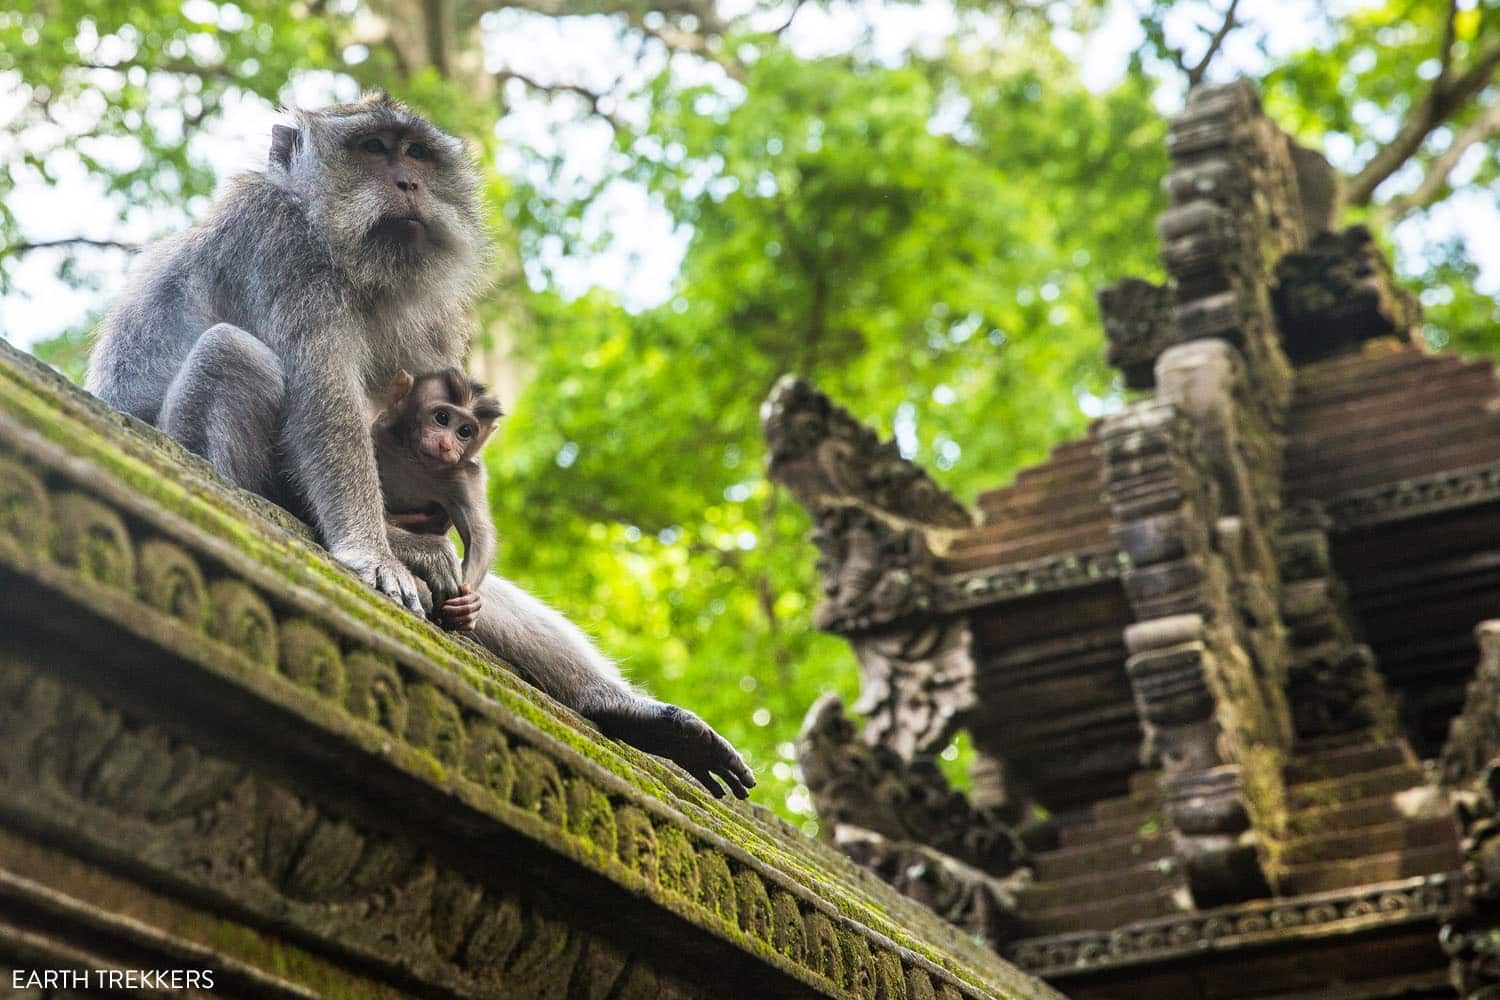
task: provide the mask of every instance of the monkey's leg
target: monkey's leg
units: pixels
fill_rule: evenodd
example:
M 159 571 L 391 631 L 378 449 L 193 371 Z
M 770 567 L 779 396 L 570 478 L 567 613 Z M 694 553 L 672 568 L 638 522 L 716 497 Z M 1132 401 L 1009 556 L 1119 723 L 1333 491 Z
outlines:
M 608 736 L 620 739 L 649 753 L 668 758 L 684 768 L 718 798 L 724 794 L 717 777 L 740 799 L 748 796 L 747 788 L 755 786 L 754 775 L 731 745 L 691 711 L 643 696 L 626 683 L 615 664 L 597 650 L 583 632 L 563 615 L 508 581 L 490 574 L 479 587 L 482 603 L 474 628 L 474 638 L 521 671 L 541 689 L 595 723 Z
M 242 329 L 222 322 L 203 333 L 190 351 L 167 390 L 157 425 L 185 447 L 208 460 L 215 470 L 243 488 L 275 500 L 276 473 L 275 454 L 285 396 L 284 372 L 277 357 L 268 347 Z

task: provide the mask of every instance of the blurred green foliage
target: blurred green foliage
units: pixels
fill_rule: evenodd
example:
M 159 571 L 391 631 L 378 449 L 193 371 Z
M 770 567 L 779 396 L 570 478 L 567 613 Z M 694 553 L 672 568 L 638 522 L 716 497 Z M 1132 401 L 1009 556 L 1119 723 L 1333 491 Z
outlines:
M 7 198 L 24 178 L 51 180 L 70 162 L 105 180 L 107 208 L 123 223 L 142 211 L 181 225 L 215 184 L 190 145 L 194 133 L 245 97 L 286 99 L 289 81 L 322 74 L 331 88 L 386 87 L 477 142 L 491 165 L 487 195 L 497 241 L 496 288 L 481 317 L 488 342 L 510 344 L 527 380 L 490 452 L 502 569 L 582 622 L 640 683 L 699 712 L 746 752 L 763 779 L 756 799 L 802 821 L 810 814 L 791 762 L 803 710 L 824 690 L 856 693 L 856 668 L 846 645 L 811 628 L 817 585 L 805 513 L 765 479 L 757 407 L 780 373 L 808 374 L 967 500 L 1072 434 L 1121 394 L 1104 358 L 1093 289 L 1124 275 L 1159 277 L 1154 231 L 1165 164 L 1163 110 L 1181 90 L 1175 50 L 1207 42 L 1173 25 L 1185 12 L 1212 26 L 1207 4 L 1140 4 L 1141 44 L 1116 83 L 1091 91 L 1069 43 L 1119 28 L 1100 5 L 962 5 L 959 25 L 990 24 L 989 34 L 957 30 L 942 50 L 879 55 L 865 41 L 814 59 L 749 15 L 725 22 L 708 3 L 528 2 L 513 10 L 607 18 L 653 68 L 602 100 L 562 91 L 554 99 L 611 119 L 614 143 L 605 173 L 586 184 L 561 184 L 565 164 L 552 152 L 520 150 L 524 170 L 505 177 L 493 166 L 498 122 L 515 92 L 476 56 L 491 9 L 467 3 L 315 3 L 27 0 L 0 15 L 0 80 L 19 95 L 0 165 L 0 291 L 27 245 Z M 1297 134 L 1366 161 L 1420 98 L 1445 30 L 1443 7 L 1403 2 L 1365 5 L 1344 17 L 1312 10 L 1325 39 L 1260 60 L 1269 109 Z M 600 288 L 569 299 L 559 289 L 543 247 L 587 257 L 580 221 L 599 192 L 618 182 L 641 186 L 691 238 L 673 292 L 664 304 L 632 312 Z M 1475 265 L 1461 242 L 1419 239 L 1408 277 L 1423 288 L 1433 341 L 1471 351 L 1496 350 L 1497 304 L 1474 291 Z M 1493 85 L 1454 112 L 1363 213 L 1379 217 L 1495 98 Z M 1480 168 L 1457 172 L 1427 204 L 1401 205 L 1412 226 L 1455 194 L 1494 198 L 1494 137 L 1479 141 Z M 1498 43 L 1493 6 L 1461 10 L 1453 59 L 1465 68 Z M 37 353 L 76 375 L 84 359 L 84 329 L 36 345 Z M 412 44 L 409 24 L 428 24 L 425 43 Z M 439 7 L 453 16 L 439 25 L 422 18 Z M 1240 28 L 1265 49 L 1265 32 Z

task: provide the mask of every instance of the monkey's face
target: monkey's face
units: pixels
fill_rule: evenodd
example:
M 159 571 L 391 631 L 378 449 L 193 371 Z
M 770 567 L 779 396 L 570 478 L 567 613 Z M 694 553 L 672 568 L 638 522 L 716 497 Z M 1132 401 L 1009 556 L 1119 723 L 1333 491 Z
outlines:
M 356 138 L 351 155 L 365 176 L 371 195 L 371 210 L 379 213 L 371 231 L 372 238 L 421 251 L 428 239 L 431 193 L 436 178 L 433 166 L 434 153 L 419 135 L 414 137 L 405 129 L 387 128 Z
M 476 200 L 477 180 L 463 144 L 397 104 L 381 99 L 369 99 L 359 104 L 301 114 L 299 134 L 288 156 L 288 172 L 309 194 L 335 252 L 358 265 L 358 274 L 399 288 L 401 281 L 419 270 L 465 269 L 480 258 L 485 240 Z
M 427 459 L 442 466 L 455 465 L 476 454 L 483 439 L 480 422 L 470 411 L 445 401 L 425 406 L 419 429 L 418 451 Z

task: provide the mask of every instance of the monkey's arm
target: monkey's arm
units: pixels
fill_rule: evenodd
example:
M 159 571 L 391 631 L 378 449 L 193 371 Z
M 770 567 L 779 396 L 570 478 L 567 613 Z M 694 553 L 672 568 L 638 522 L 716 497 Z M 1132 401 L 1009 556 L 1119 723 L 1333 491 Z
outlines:
M 494 562 L 497 547 L 496 536 L 488 507 L 485 475 L 482 466 L 476 465 L 473 470 L 457 478 L 454 487 L 455 494 L 445 506 L 464 544 L 462 583 L 471 593 L 476 593 Z
M 311 304 L 302 310 L 282 310 L 271 332 L 281 343 L 286 361 L 286 410 L 281 441 L 293 475 L 312 512 L 323 541 L 333 556 L 378 590 L 420 615 L 422 607 L 414 577 L 392 552 L 386 532 L 382 494 L 366 417 L 366 404 L 357 368 L 361 351 L 352 327 L 336 323 L 315 332 L 300 330 L 289 320 L 310 314 L 338 318 L 337 309 Z

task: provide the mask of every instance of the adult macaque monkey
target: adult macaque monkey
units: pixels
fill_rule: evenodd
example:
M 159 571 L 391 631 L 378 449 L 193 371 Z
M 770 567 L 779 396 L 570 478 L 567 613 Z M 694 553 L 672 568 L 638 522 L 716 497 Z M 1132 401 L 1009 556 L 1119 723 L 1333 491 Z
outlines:
M 423 611 L 418 577 L 428 584 L 453 575 L 457 555 L 447 539 L 387 526 L 369 428 L 393 371 L 434 371 L 460 365 L 467 348 L 467 311 L 481 289 L 486 243 L 477 201 L 478 175 L 463 145 L 380 92 L 353 104 L 296 113 L 296 126 L 274 128 L 267 170 L 234 177 L 201 223 L 148 249 L 103 322 L 90 365 L 87 388 L 117 408 L 155 424 L 239 485 L 289 506 L 313 524 L 331 553 L 369 584 L 414 611 Z M 692 713 L 637 693 L 574 624 L 509 582 L 491 575 L 483 582 L 475 635 L 554 697 L 596 722 L 604 732 L 681 764 L 718 796 L 716 777 L 742 798 L 755 779 L 732 747 Z

